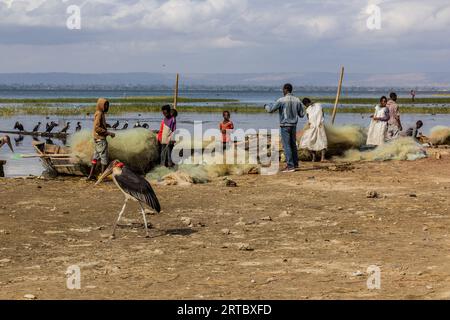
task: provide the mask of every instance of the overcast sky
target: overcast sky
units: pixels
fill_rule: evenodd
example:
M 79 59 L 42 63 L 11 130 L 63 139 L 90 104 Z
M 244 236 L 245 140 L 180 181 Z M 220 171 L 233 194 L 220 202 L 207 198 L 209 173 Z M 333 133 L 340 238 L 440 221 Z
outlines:
M 340 65 L 345 65 L 350 72 L 425 72 L 450 71 L 450 0 L 395 0 L 375 1 L 353 0 L 340 1 L 294 0 L 106 0 L 0 0 L 0 72 L 180 72 L 184 73 L 299 72 L 319 71 L 336 72 Z M 81 30 L 67 29 L 67 7 L 77 4 L 81 9 Z M 381 30 L 369 30 L 367 23 L 369 15 L 366 11 L 370 4 L 377 4 L 381 11 Z

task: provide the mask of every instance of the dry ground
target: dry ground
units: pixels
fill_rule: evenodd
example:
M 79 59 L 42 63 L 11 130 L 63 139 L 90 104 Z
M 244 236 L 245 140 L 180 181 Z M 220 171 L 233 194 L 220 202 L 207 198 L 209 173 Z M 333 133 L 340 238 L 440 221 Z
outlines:
M 411 299 L 450 298 L 450 211 L 450 156 L 446 155 L 441 160 L 429 159 L 412 162 L 359 163 L 350 171 L 309 170 L 269 177 L 255 175 L 232 178 L 239 184 L 237 188 L 225 187 L 222 178 L 209 184 L 187 187 L 155 185 L 155 189 L 163 206 L 163 214 L 148 216 L 152 226 L 150 239 L 144 238 L 143 224 L 136 205 L 130 207 L 115 240 L 108 239 L 113 221 L 122 205 L 123 197 L 111 182 L 98 187 L 77 179 L 46 181 L 40 180 L 0 179 L 0 299 L 22 299 L 25 294 L 33 294 L 38 299 L 136 299 L 354 299 L 358 298 Z M 65 270 L 72 265 L 79 265 L 81 269 L 81 290 L 67 290 Z M 381 290 L 368 290 L 366 270 L 371 264 L 381 267 Z M 377 191 L 381 196 L 377 199 L 366 198 L 367 191 Z

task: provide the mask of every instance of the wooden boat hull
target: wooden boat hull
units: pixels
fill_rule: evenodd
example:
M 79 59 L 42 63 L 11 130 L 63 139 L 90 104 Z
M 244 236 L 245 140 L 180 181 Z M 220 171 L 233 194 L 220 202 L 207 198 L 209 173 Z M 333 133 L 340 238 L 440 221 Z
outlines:
M 89 167 L 78 163 L 72 159 L 71 154 L 70 148 L 46 143 L 42 142 L 33 142 L 33 145 L 37 153 L 42 156 L 41 158 L 41 162 L 46 170 L 57 175 L 74 176 L 84 176 L 88 175 L 89 171 Z M 59 157 L 52 157 L 52 155 L 56 155 Z M 66 155 L 68 157 L 60 157 Z

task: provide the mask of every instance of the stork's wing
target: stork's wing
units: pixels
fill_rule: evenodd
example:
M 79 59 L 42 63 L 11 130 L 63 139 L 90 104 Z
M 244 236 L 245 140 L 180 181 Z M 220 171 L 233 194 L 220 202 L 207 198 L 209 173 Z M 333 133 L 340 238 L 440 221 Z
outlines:
M 122 170 L 122 174 L 115 176 L 116 181 L 123 190 L 138 200 L 144 202 L 159 213 L 161 210 L 160 204 L 155 193 L 150 184 L 145 178 L 136 174 L 125 166 Z

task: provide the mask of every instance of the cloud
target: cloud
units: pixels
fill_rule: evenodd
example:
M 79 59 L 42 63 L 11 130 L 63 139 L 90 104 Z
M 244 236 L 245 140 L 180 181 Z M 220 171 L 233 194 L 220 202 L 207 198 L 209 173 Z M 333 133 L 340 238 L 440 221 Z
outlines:
M 32 50 L 33 46 L 54 46 L 55 60 L 63 51 L 62 46 L 89 48 L 93 55 L 106 46 L 126 57 L 126 50 L 130 57 L 148 57 L 160 59 L 169 53 L 177 58 L 180 64 L 218 70 L 227 63 L 217 65 L 216 60 L 225 58 L 240 71 L 240 64 L 253 71 L 259 68 L 266 68 L 276 71 L 285 66 L 287 60 L 299 68 L 314 68 L 318 70 L 345 63 L 366 71 L 372 65 L 396 65 L 407 67 L 413 65 L 417 68 L 429 69 L 450 66 L 446 55 L 450 49 L 450 45 L 444 41 L 450 28 L 450 3 L 446 0 L 411 1 L 401 0 L 326 0 L 322 1 L 298 0 L 160 0 L 14 0 L 8 8 L 8 0 L 1 0 L 0 5 L 0 44 L 12 46 L 7 52 L 21 49 L 25 46 Z M 67 7 L 74 4 L 81 6 L 82 30 L 73 31 L 66 28 Z M 366 9 L 369 4 L 376 4 L 381 8 L 382 26 L 380 30 L 368 30 Z M 227 53 L 231 49 L 237 55 L 232 57 Z
M 227 36 L 214 39 L 213 39 L 211 43 L 213 47 L 222 48 L 234 48 L 246 45 L 245 42 L 237 40 L 232 39 L 231 36 L 227 35 Z

